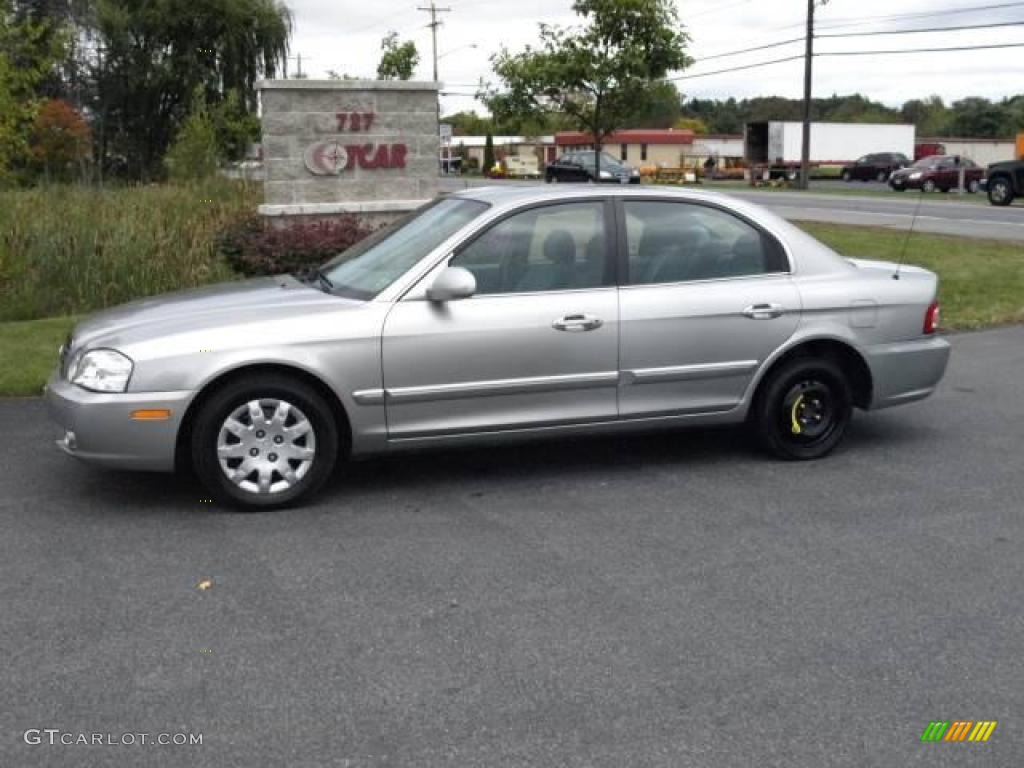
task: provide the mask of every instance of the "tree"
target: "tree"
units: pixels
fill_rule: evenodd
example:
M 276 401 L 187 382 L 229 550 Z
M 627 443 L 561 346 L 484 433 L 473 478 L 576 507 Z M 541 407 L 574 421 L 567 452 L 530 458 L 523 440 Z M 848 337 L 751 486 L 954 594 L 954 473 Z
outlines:
M 986 138 L 1006 138 L 1010 133 L 1011 114 L 1002 104 L 994 104 L 988 99 L 977 97 L 969 97 L 953 103 L 950 130 L 951 136 Z
M 704 121 L 698 118 L 681 117 L 670 127 L 680 130 L 689 130 L 698 135 L 703 135 L 708 133 L 708 128 Z
M 222 101 L 231 90 L 237 91 L 241 105 L 249 114 L 256 111 L 255 81 L 261 76 L 274 77 L 286 58 L 292 27 L 291 13 L 277 0 L 96 0 L 95 35 L 104 54 L 91 65 L 94 88 L 90 110 L 94 118 L 101 160 L 119 156 L 125 159 L 127 175 L 145 180 L 159 173 L 166 149 L 188 115 L 195 88 L 202 88 L 210 106 Z
M 489 131 L 486 135 L 483 156 L 483 171 L 484 175 L 488 175 L 495 163 L 495 157 L 493 137 Z
M 209 116 L 215 131 L 218 158 L 230 161 L 238 161 L 244 158 L 248 147 L 260 137 L 260 122 L 258 117 L 245 109 L 240 94 L 235 88 L 226 94 L 224 99 L 209 110 Z
M 15 180 L 27 171 L 31 163 L 30 145 L 33 128 L 42 103 L 41 86 L 53 75 L 57 64 L 64 56 L 66 35 L 55 34 L 47 22 L 40 22 L 15 14 L 9 0 L 0 0 L 0 184 Z
M 91 153 L 91 132 L 89 126 L 78 112 L 68 102 L 58 99 L 54 99 L 45 103 L 38 112 L 33 126 L 31 148 L 33 157 L 42 168 L 47 179 L 67 179 L 77 166 L 81 166 Z
M 194 181 L 204 179 L 214 175 L 218 167 L 218 148 L 216 127 L 208 111 L 201 89 L 197 89 L 190 114 L 179 130 L 165 160 L 170 177 L 178 181 Z
M 584 21 L 584 26 L 565 28 L 540 24 L 540 49 L 528 48 L 515 55 L 504 48 L 492 58 L 495 73 L 501 82 L 501 89 L 488 88 L 480 95 L 497 118 L 513 115 L 549 117 L 552 112 L 562 112 L 580 129 L 593 136 L 599 175 L 601 151 L 605 138 L 647 105 L 652 84 L 671 70 L 682 70 L 693 61 L 684 53 L 688 37 L 679 24 L 672 0 L 574 0 L 573 9 Z
M 627 117 L 629 128 L 665 129 L 669 128 L 680 118 L 681 110 L 681 99 L 679 91 L 674 84 L 665 80 L 660 80 L 651 84 L 644 104 L 632 115 Z
M 952 115 L 939 95 L 932 95 L 928 100 L 915 99 L 905 102 L 900 111 L 903 120 L 914 124 L 918 137 L 940 137 L 948 134 Z
M 383 38 L 381 46 L 383 53 L 377 71 L 378 78 L 385 80 L 410 80 L 419 61 L 419 54 L 414 42 L 410 41 L 399 43 L 397 31 L 391 31 Z

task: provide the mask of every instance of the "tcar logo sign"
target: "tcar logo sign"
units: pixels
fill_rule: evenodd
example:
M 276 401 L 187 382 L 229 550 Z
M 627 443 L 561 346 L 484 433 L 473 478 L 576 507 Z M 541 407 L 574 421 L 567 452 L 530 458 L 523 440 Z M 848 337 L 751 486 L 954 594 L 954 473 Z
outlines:
M 336 176 L 347 170 L 359 169 L 366 170 L 405 168 L 408 149 L 406 144 L 398 143 L 388 144 L 356 143 L 361 136 L 352 136 L 341 139 L 327 139 L 309 145 L 304 152 L 305 167 L 316 176 Z M 339 134 L 366 134 L 377 121 L 377 115 L 372 112 L 338 112 L 336 116 L 336 129 Z M 350 142 L 343 145 L 341 141 L 346 139 Z
M 309 146 L 304 153 L 305 168 L 315 175 L 325 176 L 330 175 L 337 175 L 347 168 L 349 163 L 349 157 L 346 148 L 334 140 L 316 142 Z

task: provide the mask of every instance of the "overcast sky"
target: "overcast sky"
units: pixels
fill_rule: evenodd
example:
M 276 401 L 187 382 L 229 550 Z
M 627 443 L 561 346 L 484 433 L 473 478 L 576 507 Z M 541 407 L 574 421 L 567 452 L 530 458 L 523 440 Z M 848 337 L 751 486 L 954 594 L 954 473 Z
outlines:
M 1002 50 L 816 58 L 814 96 L 859 93 L 896 107 L 909 98 L 939 94 L 948 102 L 973 94 L 994 98 L 1024 92 L 1024 48 Z M 418 0 L 286 0 L 296 19 L 291 56 L 303 55 L 302 69 L 314 78 L 325 76 L 328 69 L 356 76 L 373 77 L 380 54 L 380 40 L 388 30 L 397 30 L 401 38 L 414 40 L 422 55 L 416 79 L 431 79 L 429 14 L 417 10 Z M 439 6 L 449 7 L 438 34 L 440 80 L 445 83 L 444 113 L 467 109 L 485 110 L 471 97 L 480 78 L 492 79 L 489 57 L 503 44 L 515 51 L 536 40 L 538 22 L 573 24 L 572 0 L 439 0 Z M 804 0 L 676 0 L 682 21 L 691 38 L 690 53 L 695 59 L 802 36 L 806 7 Z M 1024 2 L 997 0 L 832 0 L 818 11 L 819 34 L 986 24 L 1008 21 L 1024 22 Z M 803 62 L 794 61 L 761 68 L 677 81 L 683 94 L 704 98 L 748 97 L 759 95 L 802 96 Z M 1024 26 L 1001 28 L 817 40 L 818 51 L 880 50 L 945 47 L 1024 42 Z M 776 48 L 698 63 L 682 74 L 691 75 L 802 54 L 802 41 Z M 1009 7 L 948 13 L 961 9 L 1005 4 Z M 294 73 L 297 62 L 292 60 L 288 68 Z

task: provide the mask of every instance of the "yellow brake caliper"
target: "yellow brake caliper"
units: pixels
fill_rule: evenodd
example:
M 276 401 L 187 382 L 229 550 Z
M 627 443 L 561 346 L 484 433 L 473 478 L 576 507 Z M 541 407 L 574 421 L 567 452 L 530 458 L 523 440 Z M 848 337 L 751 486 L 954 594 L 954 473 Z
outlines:
M 802 433 L 802 427 L 798 420 L 797 413 L 799 407 L 803 401 L 805 395 L 801 394 L 795 402 L 791 411 L 791 429 L 793 434 L 798 435 Z

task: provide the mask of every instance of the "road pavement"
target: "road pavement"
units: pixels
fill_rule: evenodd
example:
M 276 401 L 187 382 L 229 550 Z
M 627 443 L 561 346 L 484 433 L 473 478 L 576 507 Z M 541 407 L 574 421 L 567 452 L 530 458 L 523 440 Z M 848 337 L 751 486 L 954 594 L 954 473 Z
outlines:
M 703 431 L 379 459 L 353 466 L 309 507 L 278 513 L 232 514 L 205 502 L 193 482 L 176 477 L 96 471 L 59 453 L 38 400 L 0 400 L 0 766 L 400 767 L 633 767 L 1012 766 L 1024 762 L 1024 559 L 1024 485 L 1020 452 L 1024 437 L 1024 326 L 954 337 L 951 368 L 937 395 L 926 402 L 857 417 L 844 448 L 821 463 L 782 463 L 760 456 L 738 430 Z M 987 744 L 920 743 L 930 720 L 998 720 Z M 108 741 L 140 733 L 202 734 L 202 746 L 66 745 L 58 741 L 97 734 Z M 57 745 L 24 743 L 26 729 L 56 729 Z
M 955 194 L 906 192 L 901 194 L 874 183 L 865 184 L 850 188 L 854 191 L 862 186 L 866 190 L 883 191 L 883 194 L 861 195 L 808 191 L 763 190 L 718 186 L 713 183 L 696 188 L 720 192 L 758 203 L 789 219 L 817 221 L 908 230 L 912 223 L 915 231 L 1011 241 L 1024 243 L 1024 204 L 1001 208 L 982 203 L 975 195 L 961 202 Z M 442 188 L 451 191 L 484 184 L 543 184 L 536 181 L 491 181 L 484 179 L 463 177 L 442 179 Z M 834 187 L 842 182 L 818 182 L 826 187 Z

